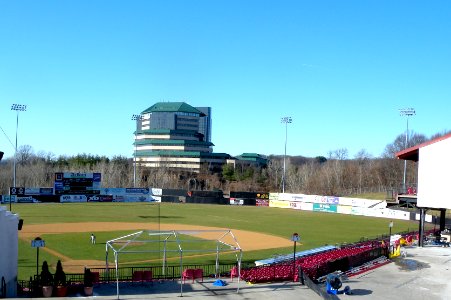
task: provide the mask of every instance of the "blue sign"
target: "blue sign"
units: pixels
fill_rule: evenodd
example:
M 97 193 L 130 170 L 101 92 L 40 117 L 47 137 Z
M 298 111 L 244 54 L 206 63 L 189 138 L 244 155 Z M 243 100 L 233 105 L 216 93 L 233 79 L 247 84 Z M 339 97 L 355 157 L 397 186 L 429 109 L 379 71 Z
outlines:
M 337 211 L 337 205 L 333 204 L 315 203 L 313 205 L 313 211 L 328 212 L 336 213 Z

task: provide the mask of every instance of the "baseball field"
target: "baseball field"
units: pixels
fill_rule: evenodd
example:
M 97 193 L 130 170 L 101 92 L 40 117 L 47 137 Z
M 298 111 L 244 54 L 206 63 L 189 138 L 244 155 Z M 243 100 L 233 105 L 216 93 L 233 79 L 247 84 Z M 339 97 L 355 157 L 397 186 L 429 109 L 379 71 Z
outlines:
M 243 251 L 243 262 L 252 263 L 256 260 L 292 253 L 294 244 L 290 239 L 295 232 L 301 236 L 301 241 L 297 245 L 297 251 L 306 250 L 321 246 L 355 242 L 365 238 L 372 238 L 388 234 L 390 220 L 378 218 L 265 207 L 193 204 L 144 203 L 40 203 L 36 204 L 13 204 L 12 211 L 25 221 L 23 227 L 19 234 L 19 279 L 26 280 L 36 274 L 37 256 L 37 248 L 31 247 L 31 241 L 38 236 L 45 241 L 45 247 L 39 248 L 39 262 L 46 260 L 53 271 L 59 258 L 62 262 L 66 272 L 82 273 L 84 267 L 105 267 L 105 245 L 106 241 L 142 230 L 190 230 L 231 229 Z M 128 255 L 121 258 L 121 265 L 160 265 L 161 254 L 138 253 L 134 255 Z M 193 253 L 184 256 L 184 263 L 215 263 L 215 253 Z M 392 233 L 418 229 L 418 222 L 395 220 Z M 234 254 L 221 255 L 221 262 L 227 263 L 237 261 Z M 90 237 L 93 233 L 96 237 L 96 244 L 91 244 Z M 171 264 L 171 256 L 167 261 Z M 175 256 L 173 264 L 177 264 Z

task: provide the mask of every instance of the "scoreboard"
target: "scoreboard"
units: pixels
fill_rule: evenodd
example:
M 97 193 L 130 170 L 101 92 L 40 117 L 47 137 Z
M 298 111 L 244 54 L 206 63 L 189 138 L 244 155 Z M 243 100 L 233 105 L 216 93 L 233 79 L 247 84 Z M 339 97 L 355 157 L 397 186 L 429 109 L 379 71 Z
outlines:
M 68 194 L 73 195 L 82 194 L 86 195 L 95 194 L 100 194 L 101 182 L 101 173 L 78 173 L 64 172 L 55 173 L 55 195 L 66 195 Z

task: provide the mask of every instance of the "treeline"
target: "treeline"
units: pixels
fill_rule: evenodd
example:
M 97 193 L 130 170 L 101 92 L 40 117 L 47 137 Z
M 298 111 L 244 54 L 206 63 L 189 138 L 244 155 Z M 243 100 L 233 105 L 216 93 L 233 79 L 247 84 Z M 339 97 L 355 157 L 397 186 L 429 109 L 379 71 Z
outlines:
M 221 173 L 212 173 L 204 169 L 200 173 L 174 172 L 166 168 L 150 169 L 137 166 L 135 171 L 132 158 L 117 156 L 111 158 L 87 154 L 56 157 L 50 153 L 34 153 L 31 146 L 25 145 L 18 149 L 16 165 L 16 186 L 29 187 L 52 187 L 54 183 L 54 172 L 100 172 L 102 176 L 102 187 L 132 187 L 136 180 L 136 187 L 153 187 L 198 190 L 249 191 L 273 192 L 282 190 L 283 168 L 283 156 L 269 156 L 269 164 L 262 168 L 241 164 L 224 166 Z M 405 135 L 401 134 L 391 143 L 386 146 L 383 154 L 376 158 L 363 149 L 352 158 L 348 157 L 348 150 L 344 148 L 329 151 L 328 157 L 320 156 L 312 158 L 297 156 L 286 156 L 285 178 L 285 192 L 325 195 L 348 195 L 367 192 L 383 192 L 393 189 L 399 190 L 403 185 L 404 162 L 395 158 L 395 153 L 405 148 Z M 9 187 L 13 186 L 14 163 L 12 158 L 4 159 L 0 162 L 0 194 L 9 194 Z M 409 161 L 407 165 L 406 180 L 408 186 L 414 186 L 417 181 L 417 164 Z M 421 134 L 411 133 L 409 140 L 408 147 L 445 135 L 450 132 L 444 132 L 428 138 Z

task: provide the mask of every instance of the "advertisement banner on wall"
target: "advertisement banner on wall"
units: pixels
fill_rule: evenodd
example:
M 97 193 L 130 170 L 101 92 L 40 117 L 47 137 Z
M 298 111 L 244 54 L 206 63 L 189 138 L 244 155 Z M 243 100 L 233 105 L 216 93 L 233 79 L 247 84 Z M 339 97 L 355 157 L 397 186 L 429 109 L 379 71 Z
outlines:
M 299 209 L 300 211 L 302 202 L 291 201 L 289 202 L 290 204 L 290 208 L 295 209 Z
M 17 202 L 17 196 L 15 195 L 3 195 L 2 198 L 2 203 L 11 203 L 9 202 L 13 203 Z
M 269 200 L 265 199 L 256 199 L 256 206 L 269 206 Z
M 125 192 L 125 188 L 101 188 L 100 190 L 100 194 L 103 195 L 123 195 L 127 192 Z
M 366 210 L 365 208 L 361 207 L 354 207 L 354 205 L 351 209 L 351 214 L 354 215 L 364 215 Z
M 151 192 L 152 195 L 157 196 L 162 196 L 162 189 L 160 188 L 151 188 L 150 192 Z
M 257 193 L 256 195 L 256 199 L 264 199 L 269 200 L 269 193 Z
M 300 205 L 301 210 L 309 211 L 313 211 L 313 203 L 301 202 Z
M 270 193 L 269 196 L 269 200 L 279 200 L 279 193 Z
M 305 199 L 306 195 L 302 194 L 292 194 L 291 201 L 298 202 L 305 202 Z
M 53 195 L 54 193 L 53 188 L 25 188 L 25 195 Z
M 342 205 L 346 205 L 356 207 L 372 207 L 376 205 L 382 206 L 386 206 L 386 202 L 381 200 L 366 199 L 356 198 L 339 197 L 339 204 Z
M 354 204 L 353 200 L 354 200 L 353 198 L 343 197 L 339 197 L 339 203 L 340 205 L 349 206 L 355 206 L 352 204 Z
M 317 203 L 327 203 L 326 201 L 327 197 L 325 196 L 315 195 L 314 197 L 314 201 L 312 202 Z
M 337 205 L 332 204 L 314 203 L 313 206 L 313 211 L 327 212 L 336 213 L 337 211 Z
M 290 202 L 288 201 L 272 200 L 270 200 L 269 203 L 269 207 L 287 208 L 290 208 Z
M 313 202 L 318 203 L 336 204 L 339 204 L 339 197 L 333 196 L 323 196 L 316 195 L 315 194 Z
M 125 190 L 126 194 L 140 194 L 145 195 L 149 194 L 149 188 L 126 188 Z
M 114 195 L 113 198 L 113 202 L 154 202 L 155 200 L 153 196 L 151 195 L 139 195 L 127 194 L 125 195 Z
M 63 203 L 72 203 L 87 202 L 87 198 L 86 195 L 64 195 L 60 196 L 60 202 Z
M 17 197 L 17 202 L 20 203 L 38 203 L 39 201 L 35 199 L 31 196 L 26 196 L 22 197 Z
M 326 203 L 334 204 L 338 204 L 339 202 L 339 197 L 333 196 L 327 196 L 326 199 Z
M 387 209 L 382 209 L 378 210 L 381 212 L 381 217 L 387 218 L 400 219 L 405 220 L 409 220 L 410 218 L 410 212 L 399 210 L 394 210 L 386 208 Z
M 139 195 L 149 195 L 150 193 L 150 189 L 148 188 L 101 188 L 100 190 L 100 194 L 103 195 L 128 195 L 132 194 Z
M 292 198 L 293 194 L 287 193 L 279 193 L 278 196 L 278 200 L 285 201 L 291 201 L 293 197 Z
M 305 195 L 304 200 L 304 202 L 314 203 L 315 201 L 316 196 L 314 195 Z
M 244 200 L 243 199 L 231 198 L 230 199 L 230 205 L 242 205 L 244 204 Z
M 338 205 L 337 208 L 337 213 L 344 214 L 351 214 L 352 212 L 352 206 Z
M 111 195 L 88 195 L 87 197 L 87 201 L 90 202 L 112 202 L 113 200 L 113 196 Z
M 300 202 L 292 201 L 290 203 L 290 208 L 295 209 L 303 210 L 308 211 L 312 211 L 313 209 L 313 203 Z

